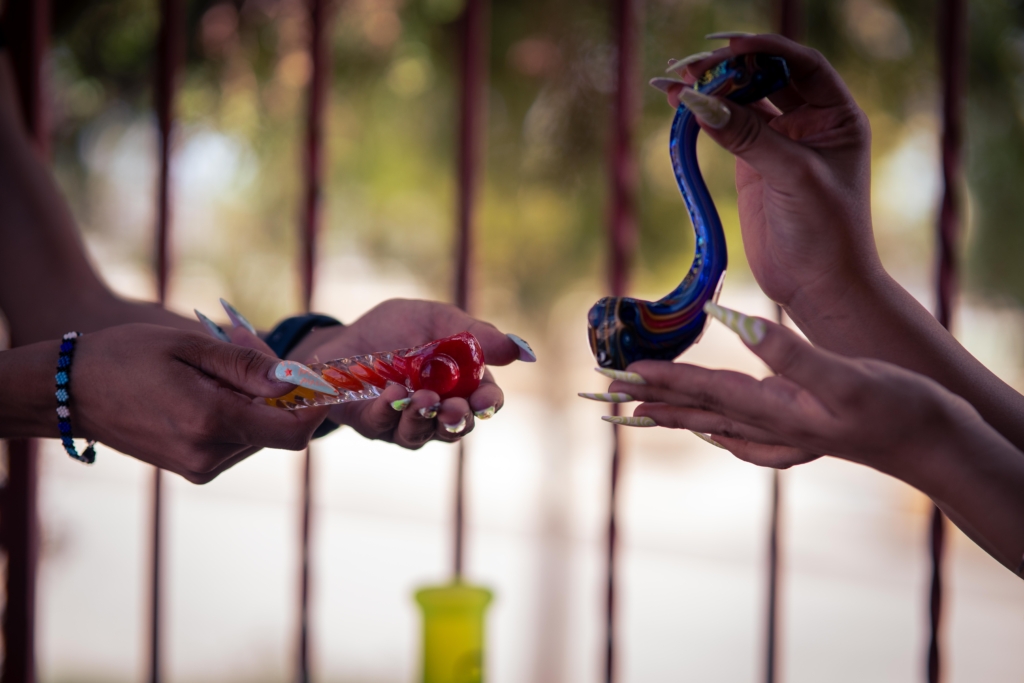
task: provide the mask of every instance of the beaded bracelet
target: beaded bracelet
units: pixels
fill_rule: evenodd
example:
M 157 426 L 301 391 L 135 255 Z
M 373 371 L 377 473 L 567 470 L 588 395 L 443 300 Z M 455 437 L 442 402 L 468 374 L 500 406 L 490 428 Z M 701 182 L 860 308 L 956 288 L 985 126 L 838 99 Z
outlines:
M 63 335 L 57 367 L 56 382 L 57 414 L 60 437 L 64 448 L 70 457 L 80 462 L 91 464 L 95 461 L 95 440 L 89 440 L 84 452 L 80 456 L 73 442 L 69 403 L 71 399 L 70 392 L 70 373 L 76 342 L 82 334 L 73 331 Z

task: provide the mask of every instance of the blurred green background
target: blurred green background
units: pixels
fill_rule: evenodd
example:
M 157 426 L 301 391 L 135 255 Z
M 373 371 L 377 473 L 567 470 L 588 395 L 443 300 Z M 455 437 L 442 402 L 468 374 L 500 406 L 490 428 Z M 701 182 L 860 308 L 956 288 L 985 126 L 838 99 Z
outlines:
M 615 57 L 606 2 L 494 1 L 493 6 L 486 175 L 481 212 L 477 269 L 480 310 L 516 310 L 531 321 L 543 321 L 560 295 L 582 281 L 600 288 L 605 260 L 606 140 Z M 330 38 L 333 68 L 327 119 L 328 150 L 323 253 L 357 252 L 420 279 L 440 298 L 449 297 L 454 216 L 454 151 L 458 0 L 352 0 L 336 3 Z M 227 297 L 264 325 L 296 308 L 295 258 L 304 88 L 310 72 L 303 4 L 297 0 L 189 1 L 187 69 L 178 101 L 179 129 L 175 150 L 187 150 L 189 140 L 214 141 L 220 161 L 206 159 L 213 224 L 194 235 L 179 208 L 174 242 L 180 262 L 218 274 Z M 152 78 L 158 15 L 152 0 L 57 0 L 52 67 L 57 170 L 91 239 L 148 268 L 152 250 L 148 186 L 138 185 L 135 212 L 124 212 L 125 197 L 104 198 L 101 186 L 118 173 L 117 150 L 152 138 Z M 806 3 L 806 42 L 822 51 L 840 70 L 873 123 L 876 169 L 899 176 L 917 175 L 918 196 L 876 197 L 876 228 L 885 260 L 894 269 L 928 273 L 933 257 L 931 229 L 939 179 L 937 161 L 939 86 L 936 79 L 935 3 L 925 0 L 811 0 Z M 969 190 L 968 285 L 987 297 L 1024 302 L 1024 270 L 1016 265 L 1024 249 L 1024 194 L 1017 189 L 1024 174 L 1024 32 L 1024 2 L 973 0 L 970 4 Z M 667 163 L 666 140 L 671 114 L 660 93 L 645 87 L 637 148 L 641 167 L 640 239 L 635 281 L 640 290 L 668 290 L 689 265 L 693 239 Z M 716 29 L 770 31 L 770 6 L 765 0 L 653 0 L 645 6 L 643 79 L 659 74 L 667 60 L 707 48 L 702 35 Z M 704 142 L 701 162 L 733 244 L 739 245 L 731 158 Z M 749 277 L 740 249 L 733 248 L 730 278 Z

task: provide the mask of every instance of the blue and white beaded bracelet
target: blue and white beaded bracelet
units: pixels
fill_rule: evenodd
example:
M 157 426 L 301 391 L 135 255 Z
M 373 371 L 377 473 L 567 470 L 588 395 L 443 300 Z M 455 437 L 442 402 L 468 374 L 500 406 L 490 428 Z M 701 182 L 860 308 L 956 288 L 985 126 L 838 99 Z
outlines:
M 95 440 L 90 440 L 84 452 L 79 456 L 73 440 L 71 423 L 70 402 L 70 375 L 76 342 L 82 334 L 73 331 L 64 335 L 61 343 L 56 376 L 56 396 L 58 404 L 57 412 L 60 437 L 64 448 L 70 457 L 80 462 L 91 464 L 95 461 Z

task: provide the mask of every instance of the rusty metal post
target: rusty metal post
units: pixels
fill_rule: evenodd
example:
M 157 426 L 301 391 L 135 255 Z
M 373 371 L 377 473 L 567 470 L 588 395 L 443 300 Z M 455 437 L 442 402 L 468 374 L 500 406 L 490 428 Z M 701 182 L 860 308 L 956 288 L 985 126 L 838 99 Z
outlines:
M 943 193 L 937 227 L 938 248 L 937 271 L 937 300 L 936 317 L 947 330 L 951 329 L 957 280 L 957 247 L 962 228 L 962 199 L 961 195 L 963 132 L 968 24 L 966 0 L 944 0 L 940 4 L 938 47 L 941 80 L 943 89 L 941 146 L 942 152 Z M 926 670 L 928 683 L 938 683 L 941 679 L 940 638 L 943 589 L 942 561 L 944 552 L 946 527 L 943 513 L 935 505 L 930 521 L 931 581 L 929 597 L 929 639 Z
M 473 239 L 476 223 L 476 209 L 482 174 L 481 168 L 484 156 L 487 109 L 486 94 L 488 79 L 489 29 L 489 0 L 468 0 L 460 21 L 460 87 L 457 165 L 457 232 L 455 262 L 454 295 L 455 305 L 469 312 L 471 305 Z M 453 542 L 453 575 L 456 581 L 462 578 L 464 568 L 465 542 L 465 469 L 466 451 L 464 441 L 457 446 Z
M 638 173 L 634 147 L 634 134 L 639 114 L 639 73 L 641 46 L 642 0 L 613 0 L 611 16 L 617 50 L 616 85 L 613 114 L 609 169 L 611 197 L 608 228 L 609 244 L 609 279 L 613 296 L 625 296 L 637 238 L 636 207 Z M 606 683 L 616 680 L 616 618 L 617 610 L 616 579 L 618 536 L 617 513 L 619 478 L 623 455 L 619 427 L 612 424 L 613 440 L 610 472 L 606 556 L 604 677 Z M 618 405 L 613 405 L 613 414 L 618 415 Z
M 327 39 L 330 6 L 329 0 L 307 0 L 309 40 L 312 71 L 308 88 L 303 163 L 302 167 L 304 187 L 300 222 L 301 240 L 300 269 L 302 306 L 308 313 L 311 309 L 315 280 L 315 271 L 322 203 L 324 135 L 323 131 L 329 72 L 329 53 Z M 310 611 L 309 606 L 310 584 L 310 554 L 312 458 L 311 451 L 308 447 L 303 454 L 301 489 L 299 628 L 297 660 L 297 679 L 299 683 L 307 683 L 310 679 Z
M 157 63 L 155 78 L 155 106 L 158 122 L 159 150 L 155 242 L 157 295 L 161 305 L 166 304 L 170 265 L 170 236 L 171 218 L 170 162 L 172 151 L 174 124 L 174 105 L 178 78 L 184 55 L 184 8 L 182 0 L 161 0 Z M 153 472 L 151 510 L 150 585 L 150 617 L 148 679 L 151 683 L 158 683 L 161 678 L 161 626 L 162 552 L 163 548 L 162 521 L 163 498 L 161 469 L 155 468 Z
M 36 441 L 12 440 L 7 443 L 7 480 L 0 493 L 0 540 L 7 556 L 5 595 L 6 602 L 1 623 L 4 654 L 0 678 L 5 683 L 36 683 L 35 644 L 35 612 L 40 533 L 37 512 L 38 480 L 38 455 Z M 48 47 L 50 27 L 50 0 L 6 2 L 3 24 L 9 43 L 8 49 L 26 128 L 41 156 L 49 157 L 49 142 L 42 65 Z

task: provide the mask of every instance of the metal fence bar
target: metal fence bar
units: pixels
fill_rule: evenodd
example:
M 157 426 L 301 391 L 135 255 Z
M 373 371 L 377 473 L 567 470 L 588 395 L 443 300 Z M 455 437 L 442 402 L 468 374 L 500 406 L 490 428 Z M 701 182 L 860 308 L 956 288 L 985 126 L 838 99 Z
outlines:
M 617 50 L 617 72 L 612 125 L 609 172 L 611 198 L 608 227 L 609 245 L 609 278 L 613 297 L 625 295 L 637 237 L 636 206 L 638 174 L 634 148 L 634 133 L 639 114 L 639 69 L 641 37 L 640 33 L 642 0 L 613 0 L 611 16 Z M 618 425 L 612 425 L 613 439 L 610 470 L 606 557 L 604 681 L 611 683 L 616 679 L 617 664 L 616 651 L 616 558 L 618 543 L 618 527 L 617 512 L 619 481 L 623 452 Z M 613 414 L 618 415 L 618 405 L 614 404 Z
M 956 255 L 962 220 L 962 200 L 961 196 L 963 129 L 967 51 L 967 4 L 965 0 L 944 0 L 940 4 L 938 47 L 943 94 L 941 147 L 942 152 L 943 195 L 937 225 L 938 248 L 936 317 L 947 330 L 951 328 L 958 273 Z M 941 681 L 940 634 L 943 600 L 943 579 L 942 564 L 945 542 L 945 519 L 940 509 L 934 506 L 930 523 L 931 579 L 929 598 L 929 641 L 927 659 L 927 679 L 929 683 Z
M 780 527 L 780 507 L 782 500 L 782 473 L 774 468 L 771 475 L 771 493 L 769 515 L 769 531 L 766 576 L 767 584 L 767 598 L 765 644 L 765 664 L 764 677 L 765 683 L 774 683 L 778 678 L 779 623 Z M 804 17 L 803 0 L 774 0 L 774 28 L 777 33 L 789 39 L 799 41 L 803 35 Z M 784 313 L 781 306 L 776 303 L 776 316 L 779 324 L 784 324 Z
M 38 460 L 37 443 L 32 440 L 12 440 L 7 442 L 7 480 L 0 493 L 0 539 L 7 555 L 5 602 L 1 625 L 3 640 L 3 663 L 0 669 L 0 679 L 6 683 L 36 683 L 35 642 L 35 612 L 40 533 L 37 512 L 38 480 Z M 3 22 L 25 126 L 41 156 L 48 157 L 50 141 L 46 123 L 46 101 L 43 91 L 42 63 L 48 46 L 50 29 L 50 0 L 35 0 L 31 2 L 6 2 Z
M 166 304 L 171 257 L 170 253 L 171 203 L 170 180 L 170 166 L 172 139 L 174 127 L 174 105 L 178 75 L 182 64 L 184 43 L 184 8 L 181 0 L 160 0 L 160 22 L 154 99 L 158 123 L 159 147 L 155 246 L 157 295 L 161 306 Z M 163 553 L 163 500 L 162 471 L 155 467 L 152 478 L 150 569 L 150 604 L 148 680 L 152 683 L 158 683 L 161 678 L 162 557 Z
M 471 293 L 473 273 L 472 265 L 476 212 L 484 156 L 487 109 L 486 94 L 488 81 L 489 31 L 489 0 L 468 0 L 460 21 L 460 51 L 459 62 L 460 84 L 458 145 L 457 158 L 457 230 L 455 250 L 454 300 L 456 305 L 469 312 L 472 302 Z M 453 526 L 453 577 L 457 581 L 463 577 L 465 549 L 465 474 L 466 444 L 461 440 L 457 446 Z
M 300 222 L 301 240 L 300 270 L 302 305 L 305 311 L 311 310 L 315 281 L 315 271 L 322 204 L 324 129 L 324 112 L 326 101 L 329 71 L 329 52 L 326 34 L 328 24 L 329 0 L 307 0 L 309 41 L 312 70 L 308 88 L 303 163 L 303 199 Z M 297 680 L 301 683 L 310 681 L 310 559 L 312 458 L 311 449 L 307 448 L 303 455 L 301 487 L 300 576 L 297 670 Z

